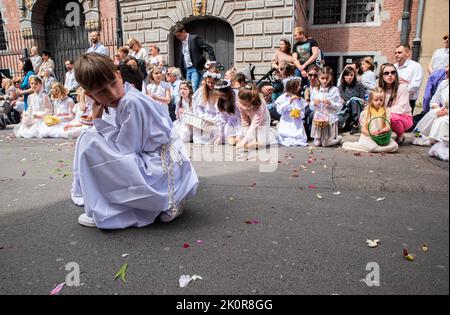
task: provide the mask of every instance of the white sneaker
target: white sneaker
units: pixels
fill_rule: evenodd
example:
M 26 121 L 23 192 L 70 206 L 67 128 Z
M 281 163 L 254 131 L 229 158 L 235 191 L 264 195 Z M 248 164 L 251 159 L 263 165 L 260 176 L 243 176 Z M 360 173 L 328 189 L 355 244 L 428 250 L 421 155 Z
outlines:
M 160 221 L 164 223 L 166 223 L 170 222 L 174 220 L 178 217 L 183 214 L 185 206 L 185 202 L 183 200 L 174 211 L 174 209 L 169 209 L 169 210 L 162 213 L 161 213 L 160 217 Z
M 83 214 L 79 216 L 78 223 L 83 226 L 88 227 L 96 228 L 97 227 L 93 219 L 93 218 L 87 216 L 87 214 L 83 213 Z

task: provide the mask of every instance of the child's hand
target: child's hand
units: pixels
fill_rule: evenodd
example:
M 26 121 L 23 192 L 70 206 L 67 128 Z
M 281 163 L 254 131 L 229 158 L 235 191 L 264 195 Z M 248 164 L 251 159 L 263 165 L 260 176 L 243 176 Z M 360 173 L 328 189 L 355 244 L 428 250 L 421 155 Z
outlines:
M 179 117 L 181 117 L 184 113 L 185 112 L 184 108 L 180 108 L 179 111 Z
M 95 101 L 92 107 L 92 119 L 94 120 L 102 117 L 103 115 L 104 107 L 96 102 Z
M 444 108 L 441 109 L 441 110 L 437 112 L 437 116 L 440 117 L 442 117 L 448 115 L 449 111 L 448 113 L 448 109 Z
M 314 101 L 314 105 L 317 106 L 322 102 L 318 99 L 315 99 Z
M 66 126 L 65 125 L 63 129 L 65 130 L 63 131 L 68 131 L 72 126 L 71 125 L 67 125 Z

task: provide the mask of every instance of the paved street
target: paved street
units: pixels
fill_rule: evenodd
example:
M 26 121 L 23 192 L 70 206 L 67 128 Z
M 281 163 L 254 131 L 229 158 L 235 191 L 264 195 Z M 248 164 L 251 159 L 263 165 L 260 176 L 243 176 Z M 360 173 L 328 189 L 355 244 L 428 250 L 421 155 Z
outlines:
M 262 162 L 248 161 L 242 156 L 237 156 L 237 161 L 194 161 L 200 180 L 197 197 L 189 202 L 184 215 L 171 224 L 156 223 L 146 228 L 111 231 L 83 228 L 76 222 L 83 209 L 73 205 L 69 197 L 72 178 L 73 140 L 10 139 L 10 128 L 0 133 L 0 294 L 47 294 L 66 279 L 65 265 L 75 261 L 81 268 L 81 286 L 62 288 L 61 295 L 90 294 L 311 294 L 449 294 L 449 164 L 427 157 L 428 149 L 406 145 L 396 155 L 358 155 L 338 149 L 279 148 L 275 173 L 259 173 Z M 380 287 L 370 287 L 361 281 L 368 273 L 366 264 L 376 262 L 380 268 Z M 184 288 L 179 288 L 179 277 L 185 274 L 203 277 Z M 125 261 L 128 265 L 125 285 L 112 279 Z M 417 256 L 413 262 L 408 261 L 401 255 L 404 247 Z M 377 248 L 369 248 L 365 242 L 368 238 L 381 240 Z M 423 243 L 428 245 L 429 252 L 422 251 Z

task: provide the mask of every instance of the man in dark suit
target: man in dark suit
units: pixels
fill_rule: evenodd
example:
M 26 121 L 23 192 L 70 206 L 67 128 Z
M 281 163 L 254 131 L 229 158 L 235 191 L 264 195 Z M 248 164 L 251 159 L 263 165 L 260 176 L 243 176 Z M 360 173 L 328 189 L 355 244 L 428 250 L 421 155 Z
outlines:
M 182 74 L 187 80 L 192 82 L 193 87 L 195 92 L 198 89 L 202 80 L 202 71 L 206 63 L 206 59 L 202 53 L 207 52 L 211 61 L 216 61 L 214 50 L 210 45 L 197 35 L 188 33 L 183 25 L 177 24 L 174 29 L 175 37 L 182 42 L 182 48 L 179 56 L 180 60 Z

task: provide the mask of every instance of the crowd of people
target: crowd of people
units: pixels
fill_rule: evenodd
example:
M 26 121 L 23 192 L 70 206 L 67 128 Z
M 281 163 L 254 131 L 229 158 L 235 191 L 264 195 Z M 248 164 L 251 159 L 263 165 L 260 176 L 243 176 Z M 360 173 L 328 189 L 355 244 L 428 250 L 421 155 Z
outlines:
M 130 38 L 125 46 L 118 48 L 114 62 L 122 74 L 123 80 L 129 82 L 157 103 L 166 106 L 174 123 L 174 129 L 184 141 L 202 144 L 232 144 L 241 147 L 263 146 L 277 143 L 287 146 L 307 146 L 310 139 L 315 146 L 335 146 L 341 144 L 340 132 L 350 131 L 351 135 L 361 132 L 361 142 L 367 143 L 382 130 L 392 131 L 394 141 L 400 146 L 405 140 L 404 133 L 413 130 L 412 144 L 431 145 L 437 142 L 445 142 L 448 135 L 443 128 L 436 128 L 444 134 L 429 133 L 436 119 L 431 119 L 435 110 L 442 123 L 448 116 L 448 99 L 444 97 L 448 84 L 448 35 L 444 35 L 445 47 L 436 51 L 428 68 L 430 75 L 423 104 L 423 111 L 419 115 L 413 116 L 424 74 L 421 65 L 411 59 L 411 48 L 405 44 L 398 45 L 395 49 L 396 64 L 382 64 L 377 75 L 376 65 L 371 57 L 367 57 L 344 68 L 334 87 L 335 75 L 331 69 L 324 65 L 322 53 L 316 40 L 307 37 L 301 26 L 294 29 L 295 42 L 293 48 L 288 39 L 282 39 L 272 61 L 273 68 L 282 88 L 275 88 L 273 83 L 265 83 L 255 86 L 246 75 L 233 68 L 226 71 L 223 79 L 217 67 L 214 49 L 199 36 L 187 32 L 183 25 L 177 25 L 173 32 L 183 45 L 179 59 L 182 68 L 169 67 L 156 45 L 149 45 L 149 52 L 136 38 Z M 8 119 L 14 123 L 20 123 L 14 129 L 17 137 L 77 137 L 83 129 L 92 125 L 90 110 L 92 101 L 79 86 L 75 78 L 74 61 L 65 60 L 66 74 L 64 83 L 58 83 L 54 76 L 55 63 L 46 49 L 39 55 L 37 47 L 32 47 L 30 56 L 21 60 L 23 78 L 2 79 L 3 94 L 0 98 L 9 101 Z M 379 120 L 367 118 L 370 110 L 374 111 L 373 100 L 380 96 L 380 92 L 384 94 L 385 105 Z M 108 51 L 101 42 L 99 32 L 91 32 L 92 45 L 87 52 L 108 55 Z M 375 146 L 373 141 L 369 149 L 365 147 L 365 151 L 384 150 Z M 386 151 L 395 152 L 390 146 L 385 146 Z M 371 132 L 369 136 L 369 123 L 373 124 Z M 209 62 L 204 57 L 205 51 L 209 56 Z M 346 148 L 355 147 L 346 143 Z M 49 127 L 55 131 L 48 132 Z
M 9 104 L 8 118 L 15 124 L 14 133 L 19 138 L 78 138 L 74 169 L 75 177 L 72 198 L 76 204 L 85 206 L 86 212 L 79 220 L 82 225 L 106 228 L 121 228 L 151 224 L 159 215 L 166 223 L 181 214 L 185 198 L 194 195 L 198 180 L 182 147 L 182 142 L 206 145 L 231 145 L 241 149 L 257 149 L 273 145 L 331 147 L 341 145 L 344 149 L 367 152 L 396 152 L 405 140 L 405 133 L 412 130 L 411 144 L 432 146 L 431 155 L 448 161 L 448 99 L 448 35 L 444 36 L 445 48 L 437 50 L 428 69 L 430 73 L 422 113 L 413 116 L 424 74 L 422 67 L 411 59 L 411 49 L 406 43 L 395 47 L 396 64 L 381 64 L 377 75 L 375 61 L 370 56 L 345 67 L 335 85 L 335 72 L 324 63 L 317 41 L 307 37 L 301 26 L 294 29 L 295 42 L 292 49 L 289 40 L 283 39 L 271 62 L 278 84 L 263 82 L 257 86 L 251 81 L 249 75 L 234 68 L 226 70 L 223 77 L 213 48 L 199 36 L 187 32 L 183 25 L 176 25 L 174 35 L 182 43 L 179 58 L 181 68 L 170 67 L 153 44 L 148 52 L 136 38 L 130 38 L 125 46 L 118 49 L 114 60 L 110 59 L 97 31 L 91 34 L 92 47 L 75 62 L 71 60 L 64 62 L 67 70 L 64 83 L 57 82 L 54 76 L 55 65 L 49 52 L 44 50 L 39 56 L 37 47 L 32 47 L 30 56 L 21 60 L 23 78 L 2 79 L 3 94 L 0 99 Z M 341 132 L 361 133 L 358 143 L 342 143 Z M 126 184 L 115 180 L 123 176 L 130 179 Z M 108 185 L 101 185 L 109 179 Z

